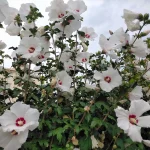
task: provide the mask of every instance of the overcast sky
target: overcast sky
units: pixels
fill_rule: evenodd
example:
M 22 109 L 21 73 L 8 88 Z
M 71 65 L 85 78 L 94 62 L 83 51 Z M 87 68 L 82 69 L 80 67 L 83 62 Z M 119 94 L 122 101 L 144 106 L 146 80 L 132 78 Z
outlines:
M 84 17 L 84 21 L 82 25 L 83 26 L 93 27 L 98 35 L 103 34 L 106 36 L 110 36 L 108 31 L 110 30 L 114 31 L 121 27 L 123 27 L 126 31 L 126 25 L 125 27 L 124 21 L 121 17 L 123 14 L 123 9 L 128 9 L 136 12 L 143 13 L 150 13 L 150 0 L 84 0 L 88 8 L 86 12 L 82 15 Z M 47 22 L 48 24 L 48 16 L 46 12 L 45 13 L 45 8 L 50 5 L 51 0 L 8 0 L 9 4 L 9 6 L 19 9 L 21 4 L 24 3 L 35 3 L 36 5 L 40 10 L 44 16 L 44 18 L 40 19 L 37 24 L 39 26 L 46 25 Z M 8 47 L 13 46 L 18 46 L 19 44 L 19 38 L 17 37 L 11 37 L 6 33 L 5 33 L 3 29 L 0 29 L 1 40 L 3 40 L 6 44 L 7 42 Z M 95 52 L 99 50 L 100 50 L 99 43 L 98 45 L 99 35 L 98 37 L 94 42 L 90 42 L 89 52 Z M 5 66 L 9 67 L 11 66 L 11 62 L 9 61 L 5 62 Z M 145 28 L 150 30 L 150 26 L 149 26 Z M 11 52 L 7 50 L 7 54 Z M 66 3 L 69 0 L 65 0 Z

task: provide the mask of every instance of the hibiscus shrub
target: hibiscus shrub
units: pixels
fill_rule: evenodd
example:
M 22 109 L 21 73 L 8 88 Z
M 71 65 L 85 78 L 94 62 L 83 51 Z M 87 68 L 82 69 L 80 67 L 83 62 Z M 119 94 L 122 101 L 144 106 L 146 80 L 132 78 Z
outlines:
M 83 20 L 81 15 L 88 9 L 82 0 L 69 0 L 67 4 L 60 0 L 53 0 L 50 5 L 46 10 L 49 16 L 49 24 L 38 28 L 36 23 L 37 19 L 43 17 L 36 5 L 32 3 L 22 4 L 20 10 L 10 7 L 6 0 L 0 1 L 0 20 L 2 29 L 5 23 L 6 31 L 10 36 L 20 36 L 20 45 L 17 47 L 10 47 L 13 51 L 11 57 L 5 53 L 6 45 L 3 41 L 0 42 L 0 103 L 0 149 L 9 150 L 86 150 L 97 150 L 101 149 L 106 150 L 148 150 L 150 146 L 150 136 L 149 132 L 150 122 L 150 106 L 149 102 L 150 94 L 150 38 L 148 38 L 149 31 L 142 31 L 143 27 L 147 26 L 150 22 L 148 14 L 139 14 L 125 9 L 123 17 L 127 26 L 126 32 L 121 27 L 114 32 L 110 31 L 110 37 L 106 38 L 104 35 L 100 35 L 99 43 L 102 50 L 97 52 L 89 53 L 88 49 L 90 42 L 94 40 L 97 36 L 93 28 L 85 27 L 81 28 L 81 24 Z M 11 69 L 6 69 L 6 64 L 9 59 L 13 60 Z

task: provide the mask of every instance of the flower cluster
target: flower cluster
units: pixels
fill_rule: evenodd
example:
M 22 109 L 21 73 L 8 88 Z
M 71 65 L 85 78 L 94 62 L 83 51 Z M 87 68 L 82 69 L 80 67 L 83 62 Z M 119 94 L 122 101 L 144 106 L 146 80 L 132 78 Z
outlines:
M 53 149 L 67 150 L 116 149 L 127 149 L 131 150 L 136 149 L 143 150 L 145 146 L 150 147 L 150 138 L 147 133 L 150 126 L 150 118 L 149 114 L 150 106 L 149 102 L 150 98 L 150 38 L 148 38 L 149 31 L 142 31 L 143 27 L 150 24 L 149 14 L 136 13 L 125 9 L 122 17 L 125 21 L 127 29 L 120 28 L 115 31 L 109 31 L 111 36 L 107 37 L 101 34 L 99 37 L 99 45 L 102 50 L 95 53 L 89 51 L 89 44 L 99 36 L 92 27 L 82 27 L 82 23 L 83 19 L 82 15 L 87 9 L 85 2 L 81 0 L 70 0 L 66 3 L 62 0 L 53 0 L 45 10 L 49 18 L 49 24 L 39 28 L 36 21 L 40 18 L 44 17 L 39 11 L 35 4 L 31 3 L 22 4 L 19 10 L 15 8 L 10 7 L 7 0 L 0 0 L 0 18 L 1 26 L 5 25 L 7 33 L 11 36 L 20 36 L 20 42 L 19 47 L 10 47 L 13 51 L 11 56 L 5 54 L 6 44 L 0 40 L 0 116 L 0 146 L 6 150 L 17 150 L 22 147 L 25 150 L 42 150 Z M 5 58 L 9 59 L 13 59 L 12 69 L 5 69 Z M 35 130 L 30 134 L 28 132 Z

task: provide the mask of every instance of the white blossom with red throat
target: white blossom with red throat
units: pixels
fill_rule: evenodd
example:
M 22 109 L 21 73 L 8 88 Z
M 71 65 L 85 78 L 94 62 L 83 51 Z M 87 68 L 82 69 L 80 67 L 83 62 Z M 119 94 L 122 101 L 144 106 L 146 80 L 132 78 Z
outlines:
M 75 62 L 70 59 L 68 62 L 64 62 L 64 67 L 66 71 L 74 70 L 75 68 Z
M 0 116 L 0 123 L 2 126 L 2 130 L 5 132 L 13 132 L 11 131 L 19 132 L 27 130 L 33 131 L 39 124 L 38 120 L 39 118 L 39 111 L 36 109 L 32 108 L 31 109 L 29 105 L 24 104 L 21 102 L 15 102 L 10 108 L 10 110 L 6 110 L 2 116 Z
M 66 16 L 66 12 L 68 7 L 67 4 L 65 4 L 63 0 L 54 0 L 51 2 L 51 6 L 50 6 L 46 8 L 46 12 L 49 12 L 48 16 L 49 14 L 49 20 L 54 21 L 62 19 Z
M 109 92 L 115 88 L 116 87 L 120 86 L 122 83 L 122 77 L 120 75 L 117 70 L 116 70 L 111 67 L 109 67 L 108 70 L 100 72 L 96 71 L 95 72 L 94 77 L 96 80 L 100 80 L 99 84 L 100 84 L 101 89 L 107 92 Z
M 72 34 L 74 32 L 78 30 L 81 26 L 81 21 L 78 20 L 80 19 L 79 16 L 78 16 L 74 14 L 70 13 L 66 15 L 68 16 L 72 16 L 74 17 L 70 20 L 68 20 L 68 22 L 69 24 L 65 26 L 64 27 L 63 22 L 56 23 L 55 27 L 53 28 L 58 28 L 61 32 L 57 34 L 60 36 L 62 36 L 62 34 L 65 34 L 68 39 Z
M 69 0 L 68 3 L 67 2 L 69 9 L 68 7 L 68 11 L 78 15 L 80 15 L 86 11 L 87 10 L 87 6 L 85 5 L 84 1 L 80 0 Z
M 79 37 L 81 41 L 85 41 L 89 40 L 93 41 L 98 35 L 97 35 L 92 27 L 83 27 L 80 31 L 84 32 L 85 34 L 85 35 L 83 38 L 80 34 Z
M 77 56 L 76 57 L 77 62 L 82 63 L 89 63 L 89 59 L 91 55 L 94 55 L 92 53 L 86 52 L 78 52 Z
M 39 55 L 42 49 L 40 40 L 38 39 L 40 38 L 34 37 L 24 37 L 21 41 L 19 46 L 16 52 L 17 54 L 21 54 L 23 58 L 31 59 L 32 61 L 32 57 L 35 57 Z
M 128 134 L 128 135 L 132 140 L 133 141 L 138 142 L 142 142 L 141 131 L 141 127 L 150 127 L 150 116 L 141 116 L 143 113 L 149 110 L 150 110 L 150 106 L 148 102 L 146 102 L 143 100 L 133 100 L 135 101 L 131 101 L 131 107 L 130 105 L 129 111 L 124 109 L 123 108 L 118 106 L 115 110 L 116 116 L 118 117 L 117 122 L 118 127 L 119 127 L 124 130 L 124 132 Z
M 70 92 L 71 83 L 73 82 L 72 78 L 68 75 L 66 71 L 61 71 L 56 74 L 57 82 L 56 87 L 57 87 L 63 91 L 67 91 Z

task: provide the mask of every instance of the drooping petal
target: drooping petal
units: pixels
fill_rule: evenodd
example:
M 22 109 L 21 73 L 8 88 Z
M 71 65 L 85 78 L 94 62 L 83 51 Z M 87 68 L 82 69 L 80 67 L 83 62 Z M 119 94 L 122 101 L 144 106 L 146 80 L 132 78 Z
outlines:
M 101 89 L 107 92 L 109 92 L 113 89 L 109 83 L 105 81 L 100 81 L 100 85 Z
M 25 131 L 20 133 L 21 134 L 18 134 L 16 138 L 17 138 L 20 144 L 22 144 L 26 142 L 28 136 L 28 132 L 30 131 L 26 130 Z
M 121 107 L 118 106 L 115 110 L 116 116 L 118 117 L 117 122 L 118 127 L 119 127 L 124 130 L 128 130 L 129 128 L 129 123 L 130 125 L 129 120 L 129 112 Z
M 133 100 L 135 101 L 131 101 L 131 105 L 129 109 L 130 114 L 133 114 L 137 116 L 135 117 L 139 117 L 140 116 L 145 112 L 149 110 L 150 110 L 150 106 L 148 102 L 146 102 L 143 100 Z
M 146 128 L 150 127 L 150 116 L 144 116 L 136 118 L 138 119 L 138 121 L 137 125 L 141 127 L 148 127 Z
M 127 135 L 128 133 L 128 135 L 132 140 L 134 142 L 142 142 L 141 131 L 141 127 L 140 127 L 130 124 L 130 125 Z

